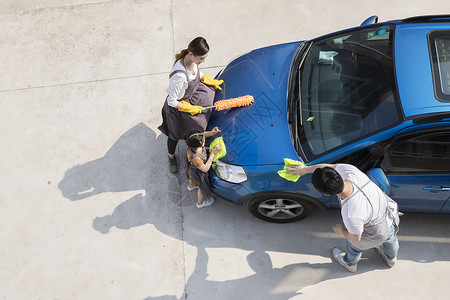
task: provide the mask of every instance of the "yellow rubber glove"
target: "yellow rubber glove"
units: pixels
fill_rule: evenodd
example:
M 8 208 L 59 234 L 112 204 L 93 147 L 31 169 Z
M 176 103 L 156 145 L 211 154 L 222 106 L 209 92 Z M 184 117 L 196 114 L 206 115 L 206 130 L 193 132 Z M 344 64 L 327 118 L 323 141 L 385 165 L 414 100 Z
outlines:
M 192 116 L 197 114 L 201 113 L 201 106 L 191 105 L 191 104 L 187 102 L 182 100 L 181 102 L 183 105 L 182 107 L 178 109 L 179 111 L 184 112 L 190 113 Z
M 223 82 L 223 80 L 218 80 L 214 79 L 211 77 L 205 74 L 202 80 L 201 80 L 204 84 L 212 86 L 216 89 L 222 90 L 222 88 L 218 85 L 221 85 Z

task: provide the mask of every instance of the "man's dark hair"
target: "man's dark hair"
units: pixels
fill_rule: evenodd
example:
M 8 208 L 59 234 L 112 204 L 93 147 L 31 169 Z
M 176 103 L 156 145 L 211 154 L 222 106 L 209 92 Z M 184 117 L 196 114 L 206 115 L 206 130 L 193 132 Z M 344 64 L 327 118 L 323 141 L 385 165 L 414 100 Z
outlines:
M 344 186 L 344 182 L 342 178 L 338 172 L 334 168 L 328 167 L 322 168 L 317 168 L 312 175 L 312 182 L 315 188 L 320 192 L 324 194 L 331 195 L 340 194 L 343 190 Z

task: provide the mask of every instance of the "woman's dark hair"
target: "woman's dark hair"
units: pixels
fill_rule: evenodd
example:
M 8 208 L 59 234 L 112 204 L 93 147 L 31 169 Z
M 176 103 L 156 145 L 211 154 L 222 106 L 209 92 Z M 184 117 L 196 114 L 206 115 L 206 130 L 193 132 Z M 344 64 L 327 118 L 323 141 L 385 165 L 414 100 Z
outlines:
M 318 191 L 324 194 L 331 195 L 338 194 L 342 192 L 344 187 L 344 182 L 342 178 L 338 172 L 334 168 L 328 167 L 322 168 L 317 168 L 312 175 L 311 179 L 314 186 Z
M 190 52 L 191 52 L 196 56 L 202 56 L 208 53 L 209 51 L 209 46 L 206 40 L 202 37 L 197 37 L 190 42 L 187 48 L 180 51 L 180 52 L 175 55 L 175 63 L 179 60 L 183 58 Z
M 194 133 L 190 133 L 186 139 L 186 143 L 192 152 L 195 152 L 195 149 L 203 146 L 203 133 L 201 132 L 192 132 Z

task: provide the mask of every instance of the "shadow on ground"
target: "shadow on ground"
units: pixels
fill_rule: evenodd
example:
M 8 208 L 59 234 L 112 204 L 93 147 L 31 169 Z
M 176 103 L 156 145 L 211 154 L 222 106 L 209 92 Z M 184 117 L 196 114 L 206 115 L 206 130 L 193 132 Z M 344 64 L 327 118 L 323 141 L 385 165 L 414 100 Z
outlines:
M 195 207 L 196 193 L 186 191 L 187 177 L 183 174 L 174 177 L 166 169 L 166 138 L 162 135 L 157 136 L 153 130 L 141 123 L 124 133 L 102 158 L 69 169 L 58 186 L 64 197 L 72 201 L 78 201 L 102 193 L 136 191 L 136 195 L 118 205 L 111 215 L 99 216 L 93 220 L 93 229 L 107 235 L 113 227 L 123 230 L 150 224 L 166 235 L 180 239 L 197 248 L 197 254 L 195 270 L 186 281 L 186 293 L 182 298 L 192 297 L 196 299 L 238 299 L 243 291 L 257 299 L 286 299 L 300 293 L 303 288 L 324 281 L 353 275 L 344 270 L 329 259 L 326 263 L 295 262 L 282 268 L 274 268 L 267 251 L 283 253 L 296 253 L 329 258 L 330 249 L 334 246 L 345 247 L 345 241 L 332 234 L 332 226 L 340 221 L 339 210 L 333 210 L 317 213 L 298 223 L 286 224 L 275 224 L 263 222 L 249 215 L 245 208 L 220 200 L 210 208 L 199 210 Z M 400 248 L 399 260 L 410 260 L 423 263 L 439 260 L 450 260 L 448 249 L 450 237 L 450 220 L 448 216 L 408 214 L 402 218 L 400 237 Z M 206 251 L 210 248 L 234 248 L 250 251 L 246 261 L 236 261 L 237 264 L 248 264 L 255 274 L 244 278 L 222 281 L 208 280 L 207 268 L 209 259 Z M 374 250 L 368 250 L 363 255 L 357 274 L 379 269 L 388 269 Z M 149 297 L 146 299 L 178 299 L 173 294 L 160 297 Z M 183 157 L 185 151 L 179 149 L 179 156 Z

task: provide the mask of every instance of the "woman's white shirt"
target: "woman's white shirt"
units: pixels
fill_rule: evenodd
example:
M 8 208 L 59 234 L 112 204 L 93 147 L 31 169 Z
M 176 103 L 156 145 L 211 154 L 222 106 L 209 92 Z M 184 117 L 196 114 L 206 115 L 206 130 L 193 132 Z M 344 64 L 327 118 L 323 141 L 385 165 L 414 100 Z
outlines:
M 179 101 L 183 97 L 188 86 L 188 82 L 185 71 L 187 71 L 189 77 L 189 81 L 195 80 L 196 76 L 199 71 L 198 65 L 194 64 L 194 70 L 190 71 L 186 70 L 184 66 L 181 64 L 181 60 L 178 60 L 172 69 L 171 73 L 178 70 L 182 70 L 184 72 L 179 72 L 173 75 L 169 80 L 169 85 L 166 91 L 168 95 L 167 102 L 168 100 L 168 105 L 172 107 L 176 107 Z M 200 70 L 200 78 L 203 78 L 203 74 Z

